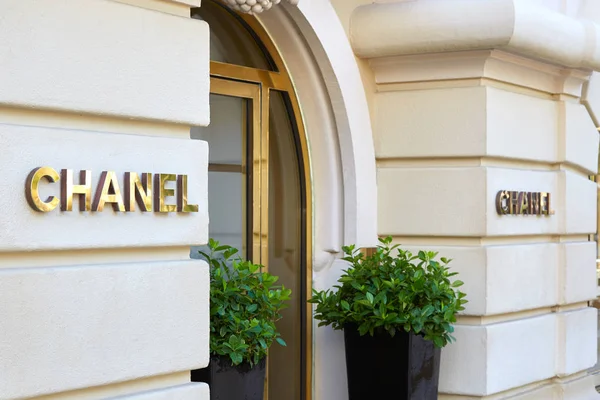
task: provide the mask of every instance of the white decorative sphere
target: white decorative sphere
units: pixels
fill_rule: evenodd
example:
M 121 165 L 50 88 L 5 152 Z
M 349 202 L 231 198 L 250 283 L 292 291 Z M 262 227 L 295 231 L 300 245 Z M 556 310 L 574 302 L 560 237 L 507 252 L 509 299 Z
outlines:
M 235 10 L 243 13 L 250 14 L 257 14 L 270 9 L 274 5 L 280 4 L 281 0 L 223 0 L 226 5 Z M 287 0 L 291 2 L 295 0 L 293 0 Z

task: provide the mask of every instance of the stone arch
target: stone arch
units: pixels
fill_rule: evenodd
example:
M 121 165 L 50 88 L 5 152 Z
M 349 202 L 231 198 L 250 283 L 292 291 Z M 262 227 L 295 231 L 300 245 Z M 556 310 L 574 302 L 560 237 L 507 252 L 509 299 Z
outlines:
M 300 2 L 297 6 L 281 5 L 257 16 L 271 37 L 282 56 L 295 86 L 307 132 L 312 170 L 315 216 L 315 256 L 319 262 L 319 252 L 336 253 L 340 251 L 342 245 L 354 243 L 360 246 L 370 246 L 376 243 L 377 200 L 376 169 L 370 117 L 364 90 L 354 55 L 346 34 L 331 4 L 325 1 L 312 2 Z

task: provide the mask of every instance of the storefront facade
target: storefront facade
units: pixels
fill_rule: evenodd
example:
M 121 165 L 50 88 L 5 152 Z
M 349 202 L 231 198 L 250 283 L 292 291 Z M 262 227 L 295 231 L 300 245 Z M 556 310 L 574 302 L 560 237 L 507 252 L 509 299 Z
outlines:
M 219 0 L 83 0 L 3 0 L 0 27 L 0 162 L 7 178 L 0 184 L 0 316 L 0 399 L 209 399 L 208 386 L 190 382 L 189 371 L 208 365 L 208 266 L 195 255 L 210 236 L 240 249 L 245 256 L 265 265 L 295 294 L 279 327 L 289 345 L 271 352 L 267 382 L 269 400 L 347 400 L 343 335 L 326 328 L 317 328 L 306 300 L 312 290 L 332 287 L 343 268 L 341 246 L 374 247 L 378 236 L 391 236 L 406 248 L 438 250 L 460 274 L 469 301 L 456 326 L 456 342 L 443 350 L 439 399 L 595 399 L 600 381 L 596 374 L 598 328 L 596 259 L 600 81 L 600 5 L 594 0 L 285 0 L 251 14 L 235 11 Z

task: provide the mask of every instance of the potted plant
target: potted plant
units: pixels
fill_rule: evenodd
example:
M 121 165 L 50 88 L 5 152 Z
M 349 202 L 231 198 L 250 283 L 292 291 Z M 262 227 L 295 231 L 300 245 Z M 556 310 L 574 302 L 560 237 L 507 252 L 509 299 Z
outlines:
M 458 273 L 449 271 L 447 258 L 436 259 L 437 253 L 420 251 L 415 255 L 392 244 L 392 237 L 381 238 L 376 251 L 366 257 L 353 246 L 343 248 L 345 259 L 351 266 L 342 274 L 333 290 L 315 291 L 309 302 L 316 304 L 315 319 L 320 321 L 319 326 L 330 325 L 335 329 L 344 331 L 349 400 L 360 400 L 390 398 L 389 393 L 394 393 L 394 399 L 431 400 L 437 399 L 440 356 L 440 349 L 454 340 L 452 335 L 456 312 L 464 310 L 465 294 L 456 289 L 462 285 L 461 281 L 450 279 Z
M 199 252 L 210 265 L 210 362 L 208 368 L 192 371 L 192 381 L 205 382 L 210 385 L 211 400 L 263 400 L 267 351 L 274 341 L 282 345 L 286 345 L 277 330 L 275 324 L 281 317 L 280 311 L 285 308 L 290 298 L 291 290 L 276 285 L 277 277 L 263 271 L 263 266 L 239 258 L 237 249 L 210 239 L 209 244 L 210 253 Z

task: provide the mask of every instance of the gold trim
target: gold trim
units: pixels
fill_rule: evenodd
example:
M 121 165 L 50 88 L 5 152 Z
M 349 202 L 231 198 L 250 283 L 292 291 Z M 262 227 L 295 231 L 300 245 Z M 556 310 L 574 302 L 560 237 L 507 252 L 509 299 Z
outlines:
M 285 91 L 289 90 L 288 81 L 285 76 L 277 72 L 251 68 L 243 66 L 223 63 L 215 61 L 210 61 L 210 71 L 212 76 L 228 79 L 233 79 L 246 82 L 251 82 L 264 85 L 264 86 L 275 89 Z
M 208 171 L 211 172 L 215 172 L 236 173 L 240 173 L 244 174 L 246 170 L 245 171 L 245 167 L 243 165 L 231 164 L 221 164 L 211 163 L 208 167 Z
M 253 122 L 249 116 L 253 115 L 252 109 L 258 105 L 253 101 L 246 99 L 242 108 L 242 118 L 241 125 L 242 129 L 241 136 L 241 142 L 242 155 L 241 159 L 243 175 L 240 183 L 241 187 L 240 193 L 243 201 L 242 210 L 242 224 L 246 225 L 249 218 L 253 217 L 252 212 L 254 211 L 249 207 L 248 194 L 248 156 L 249 158 L 248 151 L 247 140 L 249 134 L 252 135 L 253 131 Z M 248 258 L 249 253 L 248 238 L 248 233 L 247 229 L 242 229 L 242 248 L 244 257 Z
M 260 152 L 261 156 L 260 161 L 260 184 L 261 190 L 260 205 L 261 209 L 267 211 L 260 214 L 261 250 L 261 263 L 265 266 L 268 272 L 268 261 L 269 253 L 268 249 L 269 215 L 269 163 L 269 138 L 270 122 L 269 118 L 270 108 L 270 91 L 267 85 L 262 85 L 261 96 L 261 118 L 263 122 L 260 137 Z
M 233 97 L 240 97 L 250 99 L 257 102 L 254 104 L 259 105 L 260 97 L 260 91 L 258 85 L 250 83 L 216 78 L 212 76 L 210 80 L 211 84 L 210 92 L 214 94 Z
M 270 91 L 267 84 L 263 84 L 261 92 L 261 117 L 263 122 L 260 137 L 260 152 L 262 156 L 260 159 L 260 207 L 265 212 L 260 213 L 260 232 L 261 254 L 261 260 L 267 272 L 269 268 L 268 262 L 269 254 L 269 237 L 268 233 L 269 229 L 269 132 Z M 269 399 L 269 377 L 270 361 L 268 356 L 267 359 L 263 399 Z
M 265 266 L 268 271 L 268 267 L 264 262 L 262 255 L 263 239 L 261 234 L 262 214 L 267 213 L 266 209 L 262 210 L 261 207 L 263 194 L 261 174 L 262 172 L 262 157 L 263 159 L 261 144 L 262 131 L 264 128 L 264 122 L 262 118 L 261 90 L 259 85 L 256 85 L 258 99 L 256 103 L 257 107 L 253 109 L 253 134 L 251 135 L 252 145 L 252 160 L 250 160 L 252 171 L 252 207 L 253 217 L 251 221 L 252 227 L 252 247 L 253 245 L 252 257 L 254 262 Z

